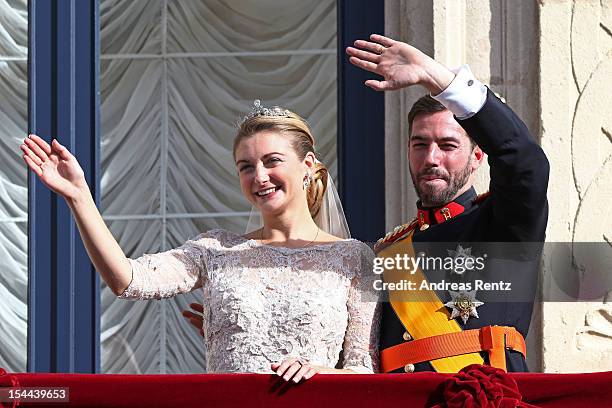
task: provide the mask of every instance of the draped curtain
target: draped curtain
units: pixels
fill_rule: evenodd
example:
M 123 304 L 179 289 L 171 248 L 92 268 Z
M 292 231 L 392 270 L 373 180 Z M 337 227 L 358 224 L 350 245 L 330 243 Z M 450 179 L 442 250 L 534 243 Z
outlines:
M 245 0 L 101 0 L 100 7 L 102 122 L 102 209 L 104 218 L 127 255 L 133 257 L 169 249 L 206 230 L 217 227 L 244 233 L 250 206 L 241 193 L 232 155 L 232 146 L 236 122 L 249 111 L 255 98 L 267 105 L 280 104 L 304 116 L 313 128 L 320 160 L 336 175 L 336 2 L 332 0 L 307 1 Z M 191 302 L 201 302 L 201 290 L 163 301 L 131 302 L 119 300 L 103 285 L 102 294 L 102 373 L 203 373 L 205 365 L 202 338 L 179 313 Z
M 19 147 L 27 133 L 27 72 L 28 32 L 27 0 L 0 0 L 0 204 L 0 366 L 10 371 L 22 372 L 26 370 L 27 344 L 27 198 L 27 171 L 22 159 Z

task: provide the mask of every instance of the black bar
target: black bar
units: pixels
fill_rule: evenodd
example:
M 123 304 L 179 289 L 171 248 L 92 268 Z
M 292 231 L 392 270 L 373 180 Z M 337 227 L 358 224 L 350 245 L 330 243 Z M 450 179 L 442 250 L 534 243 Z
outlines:
M 338 14 L 338 78 L 339 82 L 338 103 L 338 171 L 340 195 L 351 231 L 353 237 L 365 241 L 374 241 L 385 234 L 385 196 L 384 143 L 385 134 L 384 117 L 384 94 L 372 90 L 364 85 L 365 79 L 375 79 L 377 76 L 350 65 L 344 49 L 358 39 L 367 39 L 371 33 L 384 34 L 384 1 L 358 0 L 339 0 L 337 4 Z
M 29 213 L 28 218 L 29 237 L 28 246 L 29 277 L 28 300 L 28 371 L 96 373 L 100 366 L 99 279 L 88 257 L 68 208 L 63 199 L 52 193 L 30 172 L 28 182 Z M 29 130 L 50 142 L 55 137 L 78 157 L 95 199 L 99 203 L 99 52 L 98 44 L 99 0 L 29 0 L 29 37 L 28 77 L 29 83 Z

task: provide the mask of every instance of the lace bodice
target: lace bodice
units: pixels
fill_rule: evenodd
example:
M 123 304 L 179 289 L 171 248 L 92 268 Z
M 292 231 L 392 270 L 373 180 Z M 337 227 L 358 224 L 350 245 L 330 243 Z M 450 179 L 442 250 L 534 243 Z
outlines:
M 378 338 L 380 321 L 379 310 L 372 288 L 373 275 L 371 266 L 374 255 L 367 245 L 353 239 L 297 248 L 289 248 L 264 245 L 226 230 L 212 230 L 172 250 L 131 260 L 133 280 L 120 298 L 143 299 L 168 297 L 203 286 L 203 293 L 206 363 L 208 372 L 271 372 L 270 362 L 279 362 L 289 357 L 299 357 L 313 364 L 332 368 L 337 366 L 342 351 L 341 367 L 361 372 L 376 372 L 378 368 Z

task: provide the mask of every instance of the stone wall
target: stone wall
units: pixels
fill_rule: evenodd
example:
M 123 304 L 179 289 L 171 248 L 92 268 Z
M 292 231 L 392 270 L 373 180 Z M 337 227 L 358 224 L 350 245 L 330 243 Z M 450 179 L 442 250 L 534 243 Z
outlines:
M 612 308 L 610 292 L 589 302 L 571 301 L 578 296 L 584 297 L 584 282 L 600 273 L 610 274 L 612 270 L 612 219 L 610 212 L 612 193 L 612 2 L 605 0 L 547 0 L 539 3 L 539 35 L 540 49 L 538 66 L 541 85 L 539 90 L 541 143 L 551 162 L 551 180 L 549 190 L 550 214 L 547 235 L 549 241 L 574 242 L 607 242 L 595 257 L 582 253 L 580 245 L 574 245 L 571 251 L 560 251 L 546 256 L 544 270 L 544 297 L 567 302 L 544 302 L 543 307 L 543 369 L 548 372 L 572 372 L 612 370 Z M 576 267 L 561 280 L 557 279 L 559 264 L 572 262 Z

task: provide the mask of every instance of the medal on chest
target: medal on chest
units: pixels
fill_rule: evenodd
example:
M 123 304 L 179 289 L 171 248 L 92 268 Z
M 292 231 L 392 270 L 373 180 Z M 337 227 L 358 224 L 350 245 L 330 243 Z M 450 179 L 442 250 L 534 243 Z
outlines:
M 476 308 L 484 304 L 484 303 L 475 298 L 476 290 L 468 292 L 460 292 L 448 291 L 453 299 L 443 305 L 452 310 L 450 318 L 453 319 L 460 317 L 465 325 L 470 317 L 479 318 Z

